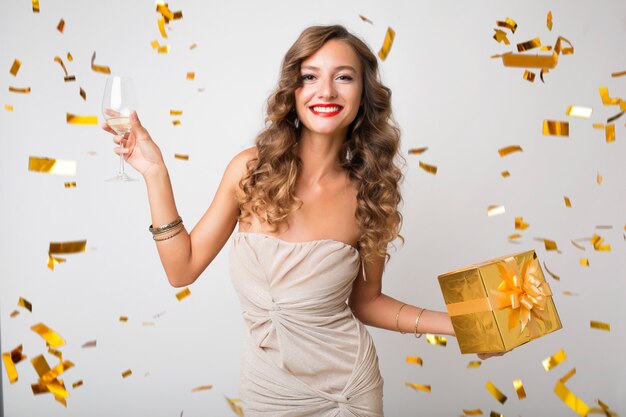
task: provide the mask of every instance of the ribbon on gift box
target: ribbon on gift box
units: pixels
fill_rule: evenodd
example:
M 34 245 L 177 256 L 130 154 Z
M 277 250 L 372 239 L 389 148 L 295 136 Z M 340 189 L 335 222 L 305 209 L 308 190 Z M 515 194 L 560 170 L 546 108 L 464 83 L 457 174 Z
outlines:
M 549 285 L 545 280 L 540 279 L 541 274 L 538 260 L 534 258 L 526 261 L 519 267 L 514 257 L 508 257 L 497 264 L 502 280 L 497 289 L 491 291 L 495 296 L 493 306 L 489 297 L 453 303 L 447 305 L 449 316 L 456 316 L 485 311 L 491 311 L 495 308 L 500 309 L 510 308 L 509 319 L 509 329 L 514 328 L 519 321 L 521 325 L 520 334 L 526 327 L 530 327 L 531 337 L 541 334 L 537 321 L 543 321 L 543 315 L 548 299 L 553 294 Z

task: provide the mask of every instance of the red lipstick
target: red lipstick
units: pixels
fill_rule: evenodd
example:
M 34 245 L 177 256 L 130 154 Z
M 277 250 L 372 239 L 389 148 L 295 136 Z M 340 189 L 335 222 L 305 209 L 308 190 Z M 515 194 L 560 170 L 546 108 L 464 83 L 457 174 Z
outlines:
M 330 103 L 328 104 L 315 104 L 308 107 L 311 112 L 317 116 L 324 117 L 332 117 L 337 115 L 343 110 L 343 106 L 337 105 L 339 104 Z M 335 108 L 337 109 L 333 111 L 327 109 L 332 109 Z M 317 111 L 314 109 L 318 109 Z

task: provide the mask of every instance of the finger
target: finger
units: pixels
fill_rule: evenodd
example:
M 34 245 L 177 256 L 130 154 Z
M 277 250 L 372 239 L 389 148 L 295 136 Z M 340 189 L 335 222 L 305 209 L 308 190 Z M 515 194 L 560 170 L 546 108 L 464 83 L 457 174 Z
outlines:
M 106 115 L 112 117 L 119 117 L 120 115 L 120 113 L 119 112 L 109 108 L 105 109 L 104 108 L 103 113 Z
M 136 112 L 137 111 L 132 111 L 130 117 L 131 127 L 142 127 L 141 123 Z
M 123 154 L 125 155 L 129 153 L 131 151 L 127 148 L 117 147 L 114 148 L 114 153 L 116 153 L 118 155 Z
M 122 136 L 118 135 L 114 135 L 116 136 L 113 136 L 113 142 L 119 145 L 120 144 L 122 140 Z
M 108 124 L 105 123 L 101 125 L 101 128 L 106 131 L 106 132 L 111 133 L 114 135 L 118 134 L 112 129 L 110 127 Z

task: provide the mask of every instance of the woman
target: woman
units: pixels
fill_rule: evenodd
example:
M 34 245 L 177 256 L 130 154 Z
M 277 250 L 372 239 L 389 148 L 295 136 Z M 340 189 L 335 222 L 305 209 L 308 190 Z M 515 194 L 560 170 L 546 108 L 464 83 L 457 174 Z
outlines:
M 400 150 L 399 131 L 392 122 L 390 92 L 379 80 L 377 60 L 367 45 L 341 26 L 318 26 L 305 29 L 284 57 L 278 86 L 268 100 L 267 127 L 256 137 L 256 145 L 235 156 L 229 164 L 210 207 L 189 235 L 185 230 L 176 208 L 169 178 L 160 150 L 133 113 L 131 134 L 125 139 L 115 135 L 114 143 L 126 145 L 116 149 L 144 177 L 147 186 L 153 225 L 165 225 L 151 229 L 169 282 L 176 287 L 191 285 L 222 249 L 238 223 L 230 254 L 230 266 L 233 283 L 240 299 L 247 331 L 242 368 L 241 394 L 247 416 L 383 416 L 382 383 L 373 341 L 363 324 L 421 336 L 422 332 L 455 335 L 448 314 L 408 305 L 381 293 L 381 282 L 389 244 L 398 237 L 402 218 L 399 212 L 401 171 L 396 164 Z

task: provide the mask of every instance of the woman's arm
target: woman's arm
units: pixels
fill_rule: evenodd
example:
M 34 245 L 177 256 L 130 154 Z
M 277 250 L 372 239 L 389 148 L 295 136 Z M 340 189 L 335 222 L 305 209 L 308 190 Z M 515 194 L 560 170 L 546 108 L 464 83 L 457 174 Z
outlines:
M 410 305 L 402 307 L 404 303 L 394 299 L 382 293 L 382 276 L 384 268 L 384 257 L 376 256 L 373 261 L 365 263 L 354 282 L 349 304 L 355 315 L 364 324 L 385 329 L 407 333 L 414 333 L 416 320 L 423 308 Z M 424 333 L 432 333 L 450 335 L 455 335 L 448 313 L 429 310 L 425 310 L 420 316 L 417 329 L 417 334 Z M 363 279 L 363 269 L 365 270 L 366 280 Z

